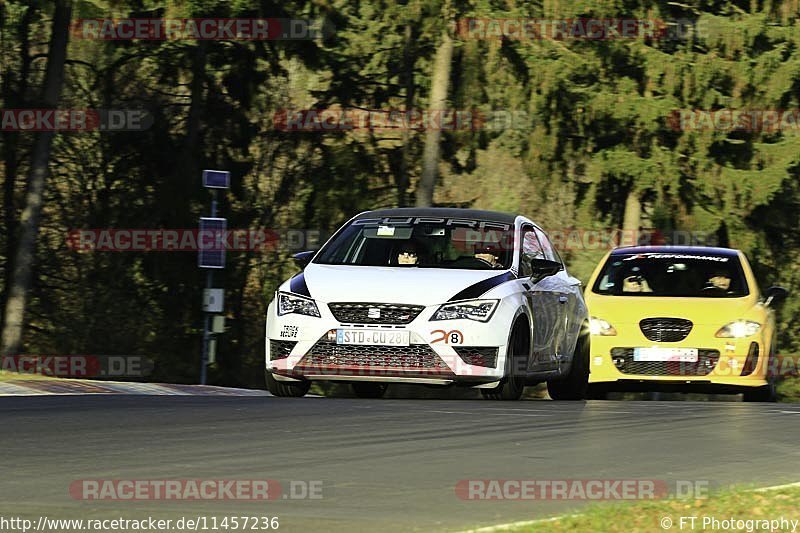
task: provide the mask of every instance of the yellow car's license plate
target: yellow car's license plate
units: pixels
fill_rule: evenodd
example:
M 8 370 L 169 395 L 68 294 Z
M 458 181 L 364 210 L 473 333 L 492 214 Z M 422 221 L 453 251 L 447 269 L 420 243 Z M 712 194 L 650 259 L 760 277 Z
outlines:
M 650 348 L 634 348 L 634 361 L 651 362 L 673 361 L 678 362 L 697 362 L 698 358 L 698 349 L 694 348 L 670 348 L 652 347 Z
M 408 331 L 388 330 L 338 329 L 336 336 L 336 343 L 346 345 L 372 345 L 395 346 L 409 346 L 410 334 Z

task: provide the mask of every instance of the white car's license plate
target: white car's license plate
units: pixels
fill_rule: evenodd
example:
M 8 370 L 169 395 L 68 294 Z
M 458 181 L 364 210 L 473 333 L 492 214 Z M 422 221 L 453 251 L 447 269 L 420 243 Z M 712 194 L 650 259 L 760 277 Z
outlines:
M 398 330 L 373 330 L 351 329 L 338 329 L 336 336 L 336 343 L 347 345 L 374 345 L 397 346 L 408 346 L 410 342 L 410 332 Z
M 686 362 L 698 362 L 698 349 L 694 348 L 670 348 L 652 347 L 650 348 L 634 348 L 634 361 L 653 362 L 665 361 Z

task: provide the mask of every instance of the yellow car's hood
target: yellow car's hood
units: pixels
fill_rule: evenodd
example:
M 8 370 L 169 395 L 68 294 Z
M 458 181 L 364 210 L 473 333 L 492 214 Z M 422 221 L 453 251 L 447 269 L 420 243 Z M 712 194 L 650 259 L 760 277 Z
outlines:
M 656 317 L 670 317 L 690 319 L 694 324 L 715 325 L 749 317 L 758 300 L 752 295 L 739 298 L 698 298 L 631 296 L 612 296 L 598 295 L 587 291 L 586 302 L 591 316 L 606 320 L 612 324 L 634 324 L 645 318 Z

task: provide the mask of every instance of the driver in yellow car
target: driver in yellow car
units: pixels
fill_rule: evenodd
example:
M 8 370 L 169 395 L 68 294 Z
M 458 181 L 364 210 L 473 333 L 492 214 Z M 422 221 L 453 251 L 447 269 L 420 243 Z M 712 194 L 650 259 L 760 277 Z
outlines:
M 640 275 L 627 276 L 623 281 L 623 293 L 649 293 L 653 291 L 644 277 Z
M 731 284 L 731 278 L 723 273 L 715 273 L 715 275 L 709 278 L 707 282 L 707 286 L 713 288 L 719 289 L 725 291 L 729 291 Z

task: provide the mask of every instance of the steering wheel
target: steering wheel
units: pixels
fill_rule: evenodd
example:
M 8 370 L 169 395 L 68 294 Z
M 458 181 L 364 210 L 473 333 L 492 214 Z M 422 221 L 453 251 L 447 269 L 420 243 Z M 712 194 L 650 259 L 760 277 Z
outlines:
M 701 289 L 701 293 L 723 293 L 724 289 L 721 288 L 713 285 L 706 285 Z
M 469 265 L 470 263 L 480 265 L 478 266 L 484 267 L 493 268 L 492 263 L 483 259 L 478 258 L 473 256 L 461 256 L 456 259 L 451 263 L 454 265 L 460 265 L 462 264 Z

